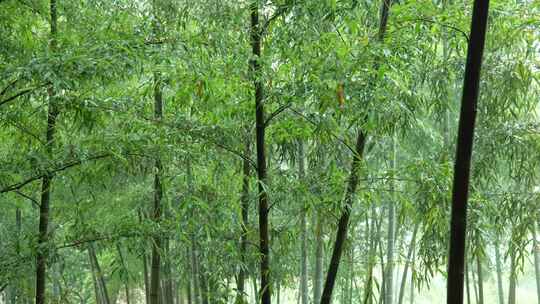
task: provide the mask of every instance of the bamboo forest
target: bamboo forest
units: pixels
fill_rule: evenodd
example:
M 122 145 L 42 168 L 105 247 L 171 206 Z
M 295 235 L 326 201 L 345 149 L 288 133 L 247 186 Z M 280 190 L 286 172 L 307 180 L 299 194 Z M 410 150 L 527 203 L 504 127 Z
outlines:
M 540 0 L 0 0 L 0 304 L 493 304 L 540 304 Z

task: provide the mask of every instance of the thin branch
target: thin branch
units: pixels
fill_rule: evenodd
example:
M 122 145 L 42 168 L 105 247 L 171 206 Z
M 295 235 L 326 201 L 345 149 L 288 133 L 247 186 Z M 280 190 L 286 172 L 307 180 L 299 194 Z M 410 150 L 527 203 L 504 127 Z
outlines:
M 40 207 L 40 203 L 34 198 L 26 194 L 25 194 L 19 190 L 14 190 L 14 194 L 15 193 L 29 200 L 38 207 Z
M 352 147 L 344 140 L 337 135 L 331 132 L 329 132 L 329 134 L 345 146 L 349 150 L 354 154 L 357 154 L 356 150 Z M 289 108 L 289 110 L 303 118 L 308 122 L 315 126 L 318 126 L 318 124 L 300 112 L 292 108 Z
M 0 101 L 0 106 L 1 106 L 21 96 L 34 91 L 47 85 L 49 84 L 47 83 L 36 87 L 30 88 L 25 89 L 12 96 L 7 98 L 4 100 Z
M 119 235 L 99 236 L 87 239 L 81 239 L 74 241 L 71 243 L 67 243 L 57 246 L 56 245 L 56 249 L 62 249 L 66 248 L 75 247 L 88 243 L 97 241 L 110 240 L 115 240 L 124 237 L 126 238 L 131 237 L 138 237 L 142 236 L 141 234 L 131 233 L 132 234 Z
M 0 93 L 0 96 L 4 96 L 7 91 L 11 87 L 17 83 L 20 79 L 21 78 L 18 78 L 8 84 Z
M 106 154 L 101 154 L 87 158 L 83 159 L 76 160 L 68 162 L 56 168 L 28 178 L 25 180 L 5 187 L 0 189 L 0 193 L 5 193 L 18 190 L 28 184 L 32 182 L 40 179 L 47 175 L 52 174 L 63 171 L 67 169 L 81 164 L 87 161 L 96 160 L 112 156 L 113 155 L 109 153 L 104 153 Z
M 28 135 L 43 145 L 45 145 L 45 143 L 40 137 L 33 133 L 25 127 L 18 124 L 14 121 L 13 120 L 8 118 L 7 120 L 6 118 L 7 123 L 18 129 L 22 132 Z
M 443 23 L 438 22 L 434 20 L 425 18 L 416 18 L 412 19 L 402 20 L 405 22 L 409 22 L 418 21 L 430 23 L 438 25 L 442 27 L 448 28 L 457 32 L 463 35 L 467 41 L 468 43 L 469 39 L 469 35 L 463 30 L 455 26 Z
M 286 13 L 291 5 L 283 5 L 277 8 L 277 9 L 271 17 L 267 20 L 264 23 L 261 29 L 261 36 L 263 36 L 270 25 L 273 21 Z
M 264 127 L 267 127 L 271 120 L 273 119 L 285 110 L 291 106 L 292 106 L 292 103 L 288 103 L 288 104 L 283 105 L 276 110 L 277 111 L 272 112 L 269 116 L 264 122 Z

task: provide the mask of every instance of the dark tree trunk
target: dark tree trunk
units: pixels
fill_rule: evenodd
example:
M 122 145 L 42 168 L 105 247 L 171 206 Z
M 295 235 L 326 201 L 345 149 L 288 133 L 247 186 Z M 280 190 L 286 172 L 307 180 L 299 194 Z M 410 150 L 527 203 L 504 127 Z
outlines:
M 268 232 L 269 228 L 268 217 L 268 196 L 265 188 L 267 181 L 266 165 L 265 142 L 265 129 L 264 106 L 263 101 L 264 97 L 263 92 L 262 69 L 260 64 L 261 50 L 261 38 L 262 34 L 261 27 L 259 20 L 259 12 L 258 1 L 253 1 L 250 6 L 251 20 L 251 26 L 250 31 L 252 51 L 253 58 L 250 62 L 251 71 L 255 93 L 256 127 L 257 168 L 259 200 L 259 235 L 260 241 L 259 248 L 260 252 L 261 292 L 261 304 L 271 304 L 271 300 L 269 244 L 269 237 Z
M 158 234 L 152 236 L 152 255 L 150 281 L 150 304 L 159 304 L 160 296 L 160 279 L 161 257 L 160 253 L 162 240 L 160 235 Z M 156 155 L 155 162 L 154 187 L 153 214 L 152 219 L 158 226 L 161 220 L 162 209 L 161 202 L 163 188 L 162 190 L 161 178 L 162 166 L 160 157 Z M 155 118 L 159 121 L 162 117 L 163 106 L 162 103 L 162 96 L 160 76 L 155 72 L 154 79 L 154 108 Z
M 245 295 L 246 265 L 247 261 L 246 257 L 247 253 L 247 242 L 249 206 L 249 187 L 250 165 L 248 158 L 250 155 L 250 144 L 249 135 L 247 135 L 244 148 L 243 173 L 242 182 L 241 199 L 241 217 L 242 215 L 241 229 L 242 233 L 240 243 L 240 247 L 241 263 L 238 276 L 237 285 L 238 294 L 237 295 L 237 303 L 246 303 Z
M 354 195 L 358 182 L 358 172 L 363 154 L 365 142 L 365 134 L 361 131 L 359 131 L 355 148 L 355 154 L 353 156 L 347 188 L 344 200 L 345 206 L 339 221 L 337 234 L 329 267 L 321 299 L 321 304 L 328 304 L 331 302 L 331 298 L 337 274 L 345 240 L 347 235 L 348 223 L 354 199 Z
M 45 304 L 46 272 L 46 266 L 48 253 L 46 244 L 48 237 L 50 194 L 50 189 L 54 175 L 49 173 L 43 176 L 42 180 L 38 238 L 36 260 L 36 304 Z M 52 157 L 57 117 L 59 113 L 57 108 L 54 88 L 51 84 L 48 88 L 48 95 L 49 99 L 48 106 L 46 137 L 46 152 L 49 157 Z M 57 26 L 57 5 L 56 0 L 50 0 L 50 43 L 49 47 L 52 53 L 56 52 Z
M 344 200 L 345 206 L 339 221 L 337 234 L 329 267 L 322 295 L 320 304 L 328 304 L 330 303 L 340 261 L 342 253 L 343 245 L 347 235 L 348 224 L 354 196 L 358 182 L 358 171 L 363 154 L 366 135 L 362 130 L 358 131 L 357 140 L 346 191 Z M 390 5 L 391 5 L 391 0 L 383 0 L 383 5 L 382 3 L 378 38 L 381 43 L 384 38 L 386 31 Z
M 450 240 L 448 271 L 447 304 L 463 304 L 463 290 L 465 255 L 466 221 L 470 168 L 474 134 L 481 65 L 485 39 L 489 0 L 475 0 L 474 4 L 467 58 L 458 131 L 457 147 L 454 171 Z

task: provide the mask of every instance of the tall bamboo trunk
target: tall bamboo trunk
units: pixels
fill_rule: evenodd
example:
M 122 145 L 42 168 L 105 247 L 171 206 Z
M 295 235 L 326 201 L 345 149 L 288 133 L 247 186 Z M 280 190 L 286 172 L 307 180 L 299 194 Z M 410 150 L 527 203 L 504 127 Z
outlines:
M 410 291 L 410 304 L 414 304 L 414 295 L 415 297 L 414 288 L 415 288 L 414 283 L 414 273 L 415 275 L 414 263 L 412 263 L 411 272 Z M 415 259 L 416 255 L 416 251 L 417 250 L 413 249 L 412 260 L 413 262 Z
M 95 268 L 92 260 L 89 253 L 90 261 L 90 263 L 92 276 L 94 289 L 95 299 L 96 304 L 103 304 L 101 298 L 100 290 L 98 284 Z
M 473 289 L 475 298 L 475 303 L 478 303 L 479 299 L 478 289 L 477 286 L 476 281 L 477 283 L 477 277 L 474 271 L 474 264 L 472 263 L 468 263 L 468 267 L 472 270 L 469 271 L 471 272 L 472 284 Z M 472 269 L 471 267 L 472 265 Z
M 515 254 L 512 248 L 511 247 L 510 260 L 511 264 L 510 264 L 509 285 L 508 294 L 509 292 L 508 299 L 508 304 L 516 304 L 516 292 L 517 278 L 516 259 Z
M 130 304 L 130 299 L 129 280 L 129 275 L 127 267 L 127 263 L 123 255 L 122 250 L 119 244 L 117 242 L 116 247 L 121 263 L 122 266 L 125 272 L 124 283 L 126 302 L 128 304 Z
M 162 245 L 162 237 L 158 234 L 152 235 L 152 255 L 151 262 L 150 285 L 150 304 L 160 304 L 160 292 L 161 288 L 160 283 L 161 256 L 160 252 Z M 155 160 L 154 189 L 153 212 L 152 219 L 158 227 L 161 221 L 162 209 L 161 203 L 163 192 L 161 181 L 161 175 L 163 170 L 160 157 L 156 155 Z M 154 73 L 154 115 L 157 120 L 161 120 L 162 116 L 163 107 L 160 75 L 158 73 Z
M 465 269 L 464 267 L 465 275 L 466 292 L 467 300 L 467 304 L 472 304 L 471 298 L 470 285 L 470 273 L 467 264 L 465 264 Z
M 368 227 L 368 240 L 369 238 L 367 261 L 368 269 L 366 273 L 367 278 L 366 279 L 364 300 L 364 304 L 372 304 L 374 295 L 373 290 L 374 277 L 373 272 L 376 261 L 376 239 L 378 238 L 377 231 L 376 227 L 378 226 L 376 222 L 377 220 L 377 214 L 375 205 L 371 203 L 370 210 L 370 217 L 368 214 L 366 220 Z
M 396 208 L 395 205 L 396 201 L 395 188 L 395 181 L 396 159 L 396 139 L 394 134 L 392 137 L 392 180 L 391 182 L 392 198 L 389 202 L 388 226 L 387 243 L 387 267 L 385 289 L 385 304 L 393 304 L 393 300 L 394 266 L 394 257 L 395 235 L 395 212 Z
M 536 220 L 535 223 L 533 227 L 533 236 L 534 240 L 533 244 L 535 273 L 536 284 L 537 290 L 537 300 L 539 304 L 540 302 L 540 243 L 537 238 L 538 223 Z
M 267 182 L 265 142 L 265 114 L 263 101 L 264 97 L 262 77 L 262 70 L 260 61 L 261 55 L 261 51 L 262 29 L 259 20 L 259 9 L 258 5 L 259 1 L 252 1 L 250 8 L 251 21 L 250 34 L 253 58 L 251 59 L 250 64 L 255 94 L 256 132 L 257 166 L 259 209 L 259 239 L 261 287 L 261 304 L 271 304 L 271 300 L 269 242 L 269 220 L 268 195 L 266 190 Z
M 150 303 L 150 287 L 149 276 L 148 261 L 148 257 L 146 252 L 146 248 L 143 249 L 142 257 L 143 269 L 144 283 L 145 299 L 145 303 Z M 140 210 L 138 211 L 139 223 L 142 223 L 144 215 L 142 211 Z
M 344 200 L 345 205 L 338 224 L 338 229 L 330 263 L 321 299 L 321 304 L 329 304 L 331 299 L 342 253 L 347 234 L 349 220 L 354 200 L 354 197 L 358 183 L 358 172 L 363 155 L 365 142 L 365 134 L 359 130 L 356 144 L 350 171 L 347 188 Z
M 409 245 L 409 249 L 407 255 L 407 260 L 406 260 L 404 268 L 400 287 L 398 300 L 398 304 L 402 304 L 403 302 L 405 292 L 406 282 L 407 277 L 410 264 L 415 263 L 412 259 L 412 255 L 415 248 L 416 242 L 416 238 L 417 232 L 419 228 L 419 222 L 416 222 L 414 227 L 413 232 L 411 239 L 411 243 Z
M 308 304 L 308 285 L 307 262 L 307 207 L 304 200 L 302 196 L 303 194 L 298 195 L 298 199 L 302 201 L 301 206 L 302 206 L 301 217 L 301 282 L 300 286 L 301 300 L 301 304 Z M 298 171 L 298 176 L 300 183 L 304 182 L 305 176 L 305 164 L 304 143 L 300 140 L 298 147 L 298 160 L 299 164 Z
M 48 235 L 50 200 L 50 190 L 53 178 L 53 174 L 49 173 L 43 176 L 42 181 L 40 204 L 39 228 L 36 259 L 36 304 L 46 304 L 45 294 L 46 282 L 46 267 L 48 255 L 46 243 L 48 239 Z M 48 86 L 48 108 L 47 117 L 46 140 L 46 153 L 48 157 L 52 157 L 56 128 L 56 121 L 59 113 L 57 107 L 55 97 L 56 93 L 52 84 Z M 50 40 L 49 48 L 52 53 L 56 53 L 57 27 L 57 4 L 56 0 L 50 0 Z
M 489 0 L 475 0 L 474 5 L 471 26 L 471 33 L 469 41 L 460 114 L 453 183 L 450 239 L 448 267 L 447 304 L 463 304 L 463 292 L 465 256 L 466 222 L 469 180 L 476 114 L 476 110 L 479 87 L 480 73 L 485 37 L 488 12 Z
M 191 260 L 192 268 L 191 279 L 193 283 L 193 299 L 195 304 L 202 304 L 202 300 L 200 276 L 200 271 L 198 257 L 198 253 L 196 241 L 193 235 L 191 242 L 192 243 L 191 248 Z
M 478 254 L 476 257 L 477 270 L 478 290 L 478 304 L 484 304 L 484 298 L 483 279 L 483 272 L 480 255 Z
M 95 249 L 93 243 L 88 243 L 87 248 L 89 255 L 91 266 L 94 272 L 97 285 L 97 289 L 99 294 L 100 302 L 102 304 L 111 304 L 110 298 L 106 284 L 105 278 L 102 271 L 96 256 Z
M 323 283 L 323 250 L 324 248 L 322 227 L 322 218 L 319 212 L 313 212 L 313 218 L 315 229 L 315 253 L 314 257 L 313 284 L 313 303 L 318 304 L 320 300 L 322 291 Z
M 338 229 L 330 263 L 321 299 L 321 304 L 330 304 L 339 265 L 342 253 L 343 245 L 346 239 L 349 219 L 358 182 L 358 171 L 363 154 L 366 135 L 362 130 L 359 130 L 357 136 L 356 144 L 348 180 L 344 200 L 345 205 L 338 224 Z M 383 0 L 381 7 L 380 23 L 379 27 L 378 40 L 382 43 L 386 32 L 389 10 L 392 0 Z
M 204 266 L 204 263 L 201 263 L 202 258 L 198 260 L 199 269 L 199 273 L 200 279 L 199 278 L 201 297 L 201 303 L 204 304 L 208 304 L 210 300 L 209 293 L 209 278 Z
M 22 217 L 21 209 L 17 207 L 15 213 L 16 235 L 16 239 L 15 250 L 18 257 L 20 254 L 21 245 Z M 14 304 L 18 301 L 23 302 L 21 291 L 21 279 L 15 279 L 9 289 L 9 299 L 10 303 Z
M 185 261 L 185 265 L 186 275 L 184 276 L 186 280 L 186 288 L 187 304 L 193 304 L 194 302 L 193 297 L 194 299 L 194 294 L 193 290 L 194 288 L 193 283 L 191 277 L 192 270 L 191 255 L 191 246 L 186 246 Z
M 354 263 L 355 259 L 354 254 L 354 246 L 355 245 L 351 244 L 350 253 L 349 268 L 348 293 L 347 302 L 348 304 L 352 304 L 353 302 L 353 291 L 354 271 Z
M 164 299 L 163 304 L 174 304 L 173 282 L 171 265 L 170 248 L 170 240 L 167 236 L 163 238 L 165 258 L 163 265 L 163 278 L 162 287 L 164 292 L 163 299 Z
M 247 242 L 249 207 L 249 189 L 250 167 L 249 158 L 251 153 L 249 135 L 248 133 L 246 136 L 246 141 L 244 147 L 243 172 L 241 196 L 240 198 L 241 202 L 241 231 L 242 231 L 240 243 L 240 250 L 241 262 L 237 282 L 237 290 L 238 292 L 236 302 L 240 304 L 246 303 L 245 290 L 245 285 L 247 265 Z
M 504 296 L 503 284 L 502 273 L 502 264 L 501 260 L 500 247 L 499 249 L 500 243 L 498 237 L 496 237 L 495 248 L 495 256 L 496 268 L 498 296 L 498 300 L 499 304 L 503 304 L 505 303 Z

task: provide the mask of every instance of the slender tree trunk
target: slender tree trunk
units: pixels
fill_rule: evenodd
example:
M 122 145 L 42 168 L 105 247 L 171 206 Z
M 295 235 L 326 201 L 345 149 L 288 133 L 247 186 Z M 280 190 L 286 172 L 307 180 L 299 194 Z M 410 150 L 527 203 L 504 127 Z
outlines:
M 143 272 L 144 280 L 145 301 L 146 304 L 150 303 L 150 297 L 149 299 L 150 291 L 149 273 L 148 268 L 148 257 L 145 248 L 142 253 Z M 145 216 L 142 210 L 138 210 L 139 223 L 142 224 L 144 216 Z
M 117 242 L 116 246 L 120 259 L 122 266 L 125 271 L 124 285 L 125 289 L 126 303 L 129 304 L 130 304 L 130 299 L 129 280 L 129 275 L 126 261 L 125 260 L 120 246 Z
M 412 264 L 411 270 L 411 274 L 410 291 L 410 304 L 414 304 L 414 294 L 415 296 L 414 289 L 414 275 L 415 271 L 414 266 L 414 262 Z M 416 249 L 413 249 L 412 260 L 415 261 L 416 253 Z
M 196 244 L 196 241 L 194 236 L 192 236 L 191 257 L 192 270 L 192 274 L 191 276 L 194 288 L 193 296 L 194 302 L 196 304 L 200 304 L 202 303 L 200 283 L 200 272 L 198 258 L 198 252 Z
M 15 212 L 16 234 L 16 242 L 15 246 L 16 246 L 15 250 L 18 257 L 20 255 L 21 241 L 22 222 L 22 218 L 21 209 L 17 207 Z M 14 304 L 18 301 L 22 301 L 21 286 L 21 279 L 15 279 L 13 283 L 9 290 L 10 290 L 10 303 Z
M 199 281 L 200 285 L 201 297 L 202 304 L 208 304 L 209 302 L 209 290 L 208 286 L 209 280 L 208 276 L 204 268 L 200 262 L 200 259 L 199 261 L 199 274 L 200 278 Z
M 484 304 L 483 281 L 483 271 L 480 257 L 478 254 L 476 257 L 477 270 L 478 288 L 478 304 Z
M 253 289 L 254 301 L 256 304 L 260 299 L 260 295 L 258 294 L 257 279 L 254 275 L 252 278 L 252 285 Z
M 92 276 L 94 286 L 94 290 L 96 302 L 96 304 L 102 304 L 101 297 L 96 276 L 96 272 L 91 257 L 90 260 L 90 261 Z M 88 255 L 90 256 L 90 254 Z
M 377 227 L 376 219 L 377 215 L 375 205 L 372 203 L 370 207 L 371 211 L 371 221 L 367 215 L 367 221 L 369 233 L 368 232 L 369 244 L 369 248 L 367 257 L 368 271 L 367 269 L 366 289 L 364 299 L 364 304 L 369 304 L 373 303 L 373 299 L 374 295 L 373 290 L 373 279 L 374 281 L 373 272 L 376 255 L 376 241 L 375 241 L 378 237 L 376 233 L 376 225 Z
M 251 153 L 249 135 L 246 135 L 246 141 L 244 147 L 243 172 L 241 196 L 240 198 L 241 202 L 241 213 L 242 217 L 241 228 L 242 232 L 240 246 L 241 263 L 238 276 L 237 285 L 238 294 L 237 295 L 237 303 L 240 304 L 246 303 L 245 294 L 245 286 L 247 263 L 247 242 L 249 206 L 249 190 L 250 164 L 248 160 Z
M 419 222 L 416 222 L 414 227 L 410 245 L 409 244 L 409 249 L 407 255 L 407 260 L 406 260 L 403 272 L 400 289 L 399 291 L 398 304 L 402 304 L 403 302 L 405 292 L 406 282 L 407 277 L 408 273 L 409 265 L 414 262 L 412 259 L 412 255 L 415 248 L 416 242 L 416 237 L 419 226 Z
M 93 243 L 88 243 L 87 247 L 91 264 L 93 269 L 95 272 L 95 276 L 97 284 L 100 297 L 101 304 L 111 304 L 109 295 L 104 276 L 98 261 L 95 251 Z
M 360 130 L 357 135 L 357 139 L 346 192 L 344 200 L 345 206 L 339 221 L 337 234 L 329 267 L 321 299 L 321 304 L 330 304 L 333 290 L 338 269 L 342 253 L 343 244 L 346 238 L 350 214 L 358 181 L 358 171 L 363 154 L 366 135 L 363 131 Z M 382 42 L 386 32 L 389 9 L 391 4 L 391 0 L 384 0 L 381 9 L 381 19 L 378 36 L 379 41 Z
M 377 231 L 378 229 L 377 245 L 379 250 L 378 258 L 379 256 L 381 267 L 381 290 L 379 298 L 379 303 L 381 304 L 385 304 L 384 302 L 386 298 L 385 296 L 386 294 L 386 273 L 385 269 L 386 269 L 385 265 L 383 248 L 383 244 L 382 240 L 380 236 L 382 234 L 381 229 L 381 228 L 383 221 L 384 214 L 381 214 L 380 224 L 376 226 L 378 227 Z
M 301 283 L 300 287 L 301 297 L 301 304 L 308 304 L 308 285 L 307 262 L 307 207 L 303 198 L 302 194 L 299 194 L 298 197 L 302 202 L 300 205 L 302 206 L 301 217 Z M 305 176 L 305 164 L 304 143 L 300 140 L 298 147 L 298 159 L 299 165 L 298 170 L 298 177 L 300 182 L 304 182 Z
M 503 281 L 502 276 L 502 267 L 500 250 L 499 245 L 500 247 L 500 243 L 497 236 L 495 244 L 495 252 L 496 270 L 497 276 L 498 296 L 499 304 L 503 304 L 505 303 L 504 298 Z
M 43 176 L 42 181 L 40 206 L 39 227 L 36 260 L 36 304 L 46 304 L 45 296 L 46 280 L 46 267 L 48 255 L 46 245 L 48 237 L 50 195 L 53 176 L 52 172 Z M 56 129 L 56 121 L 59 114 L 56 103 L 56 93 L 52 84 L 48 88 L 48 97 L 49 99 L 48 106 L 46 136 L 46 153 L 48 157 L 52 157 L 54 141 Z M 57 4 L 56 0 L 50 0 L 50 40 L 49 48 L 52 53 L 56 52 L 57 26 Z
M 475 0 L 474 5 L 471 26 L 471 33 L 469 42 L 465 75 L 458 132 L 458 138 L 455 163 L 452 199 L 452 203 L 449 260 L 448 267 L 447 304 L 463 304 L 463 279 L 465 259 L 466 220 L 470 170 L 476 115 L 476 109 L 482 57 L 484 46 L 489 0 Z
M 474 269 L 474 265 L 471 263 L 469 264 L 468 262 L 468 266 L 470 269 L 471 276 L 472 280 L 472 284 L 475 298 L 475 303 L 478 303 L 479 301 L 479 296 L 476 281 L 477 283 L 477 279 L 475 273 L 473 269 Z M 470 268 L 472 265 L 472 269 Z
M 470 285 L 470 281 L 469 277 L 470 275 L 469 270 L 467 264 L 465 264 L 465 270 L 464 268 L 465 273 L 466 287 L 467 300 L 467 304 L 472 304 L 471 299 Z
M 186 286 L 187 304 L 193 304 L 195 303 L 194 298 L 194 294 L 193 290 L 194 288 L 193 284 L 192 279 L 191 280 L 192 275 L 189 275 L 194 271 L 192 271 L 191 252 L 191 246 L 188 247 L 190 248 L 186 247 L 185 261 L 186 259 L 186 275 L 184 276 L 186 279 Z
M 354 156 L 350 171 L 347 188 L 344 200 L 345 206 L 339 221 L 337 234 L 331 259 L 321 299 L 321 304 L 330 304 L 333 290 L 345 241 L 347 235 L 348 223 L 354 200 L 354 196 L 358 182 L 358 171 L 363 154 L 365 142 L 365 135 L 361 130 L 358 133 Z
M 537 290 L 537 300 L 539 304 L 540 304 L 540 243 L 537 238 L 538 223 L 536 220 L 535 223 L 533 227 L 533 236 L 534 240 L 533 244 L 535 273 L 536 284 Z
M 509 292 L 508 304 L 516 304 L 516 294 L 517 276 L 516 261 L 515 253 L 512 251 L 510 254 L 510 262 L 511 260 L 509 279 L 509 285 L 508 294 Z
M 354 270 L 354 247 L 352 243 L 351 245 L 350 251 L 349 270 L 349 274 L 348 291 L 347 304 L 352 304 L 353 300 L 352 301 L 353 295 L 353 290 Z
M 173 282 L 172 275 L 171 265 L 170 248 L 170 240 L 167 236 L 164 239 L 164 251 L 166 255 L 165 260 L 163 264 L 163 270 L 164 274 L 163 276 L 164 302 L 163 304 L 174 304 Z
M 315 304 L 319 303 L 321 296 L 323 284 L 323 251 L 324 245 L 322 235 L 323 237 L 322 228 L 322 220 L 321 216 L 319 212 L 314 212 L 315 232 L 315 251 L 314 262 L 313 285 L 313 303 Z
M 392 137 L 392 172 L 391 190 L 393 190 L 392 194 L 392 198 L 389 203 L 388 227 L 387 244 L 387 266 L 385 290 L 385 304 L 393 304 L 393 289 L 394 275 L 393 277 L 394 269 L 394 257 L 395 235 L 395 203 L 396 199 L 395 190 L 395 181 L 396 159 L 396 139 L 394 134 Z
M 265 144 L 265 138 L 264 97 L 262 77 L 262 70 L 260 62 L 261 54 L 261 40 L 262 33 L 261 26 L 259 22 L 259 12 L 258 1 L 253 1 L 250 6 L 251 20 L 251 28 L 250 28 L 252 52 L 253 57 L 250 63 L 251 71 L 255 93 L 256 127 L 257 168 L 259 200 L 259 239 L 260 243 L 259 248 L 260 252 L 261 292 L 261 304 L 271 304 L 270 268 L 269 248 L 268 197 L 266 189 L 267 183 Z
M 152 236 L 152 254 L 150 280 L 150 304 L 159 304 L 160 296 L 160 279 L 161 257 L 160 251 L 162 246 L 162 241 L 161 236 L 159 234 Z M 161 203 L 163 188 L 162 190 L 161 178 L 162 166 L 160 157 L 156 155 L 155 162 L 154 187 L 153 214 L 153 220 L 158 226 L 161 220 L 162 208 Z M 161 120 L 163 108 L 162 99 L 161 82 L 159 74 L 155 72 L 154 77 L 154 115 L 157 120 Z

